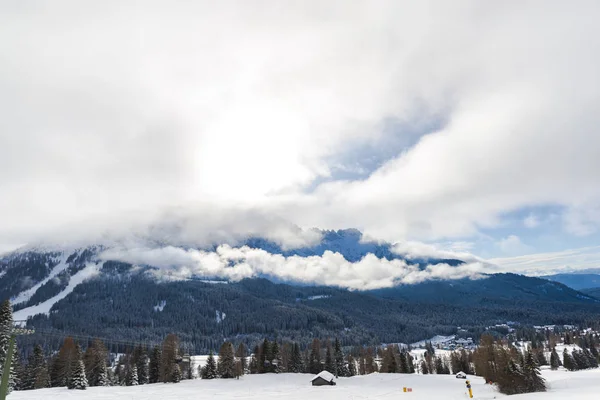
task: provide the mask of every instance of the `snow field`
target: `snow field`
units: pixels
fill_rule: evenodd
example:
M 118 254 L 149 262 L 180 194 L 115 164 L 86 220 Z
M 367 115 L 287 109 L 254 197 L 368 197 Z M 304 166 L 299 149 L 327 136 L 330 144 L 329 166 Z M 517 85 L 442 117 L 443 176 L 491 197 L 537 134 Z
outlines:
M 238 380 L 234 379 L 200 380 L 183 381 L 177 384 L 156 384 L 131 387 L 94 387 L 81 391 L 58 388 L 18 392 L 14 392 L 10 395 L 9 400 L 75 400 L 79 399 L 100 400 L 206 400 L 210 399 L 269 400 L 381 400 L 389 399 L 424 400 L 445 400 L 468 399 L 464 380 L 458 379 L 451 375 L 425 375 L 375 374 L 337 379 L 337 386 L 311 387 L 312 374 L 267 374 L 245 376 Z M 600 369 L 574 372 L 544 370 L 543 374 L 549 385 L 549 391 L 545 393 L 536 393 L 511 396 L 510 400 L 563 400 L 572 396 L 578 400 L 598 399 L 600 391 Z M 473 389 L 474 399 L 493 399 L 505 397 L 478 377 L 469 377 Z M 403 393 L 404 386 L 414 389 L 411 393 Z

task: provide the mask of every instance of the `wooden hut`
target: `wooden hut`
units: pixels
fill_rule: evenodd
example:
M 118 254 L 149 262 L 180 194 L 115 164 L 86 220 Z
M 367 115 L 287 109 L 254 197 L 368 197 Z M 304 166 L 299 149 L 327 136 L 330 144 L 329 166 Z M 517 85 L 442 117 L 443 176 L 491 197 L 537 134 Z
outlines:
M 327 371 L 322 371 L 314 377 L 311 381 L 313 386 L 329 386 L 336 385 L 336 382 L 334 380 L 334 375 Z

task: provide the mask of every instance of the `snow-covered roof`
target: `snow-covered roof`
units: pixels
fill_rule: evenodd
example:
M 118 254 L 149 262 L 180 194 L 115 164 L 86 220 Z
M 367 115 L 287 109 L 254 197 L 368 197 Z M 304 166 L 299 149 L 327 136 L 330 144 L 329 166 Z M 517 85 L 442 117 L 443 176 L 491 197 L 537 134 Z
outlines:
M 313 381 L 318 378 L 320 377 L 329 382 L 333 381 L 335 377 L 334 376 L 333 374 L 327 371 L 322 371 L 314 377 L 311 381 Z

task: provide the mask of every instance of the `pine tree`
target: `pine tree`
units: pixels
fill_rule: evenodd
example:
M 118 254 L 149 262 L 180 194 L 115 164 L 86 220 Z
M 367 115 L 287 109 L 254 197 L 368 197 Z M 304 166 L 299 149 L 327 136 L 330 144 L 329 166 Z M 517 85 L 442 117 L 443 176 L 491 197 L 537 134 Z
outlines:
M 42 347 L 40 345 L 36 345 L 32 354 L 29 358 L 29 361 L 26 370 L 27 388 L 25 389 L 37 389 L 49 387 L 49 377 L 48 370 Z
M 309 369 L 309 373 L 314 374 L 318 374 L 323 370 L 321 362 L 320 347 L 320 343 L 318 339 L 314 339 L 311 346 L 311 350 L 309 358 L 309 363 L 308 367 Z
M 261 347 L 259 357 L 259 366 L 258 364 L 259 373 L 265 373 L 271 371 L 271 366 L 270 361 L 272 360 L 271 345 L 269 341 L 265 338 Z
M 90 347 L 86 351 L 84 357 L 84 364 L 86 371 L 89 386 L 108 386 L 110 382 L 108 378 L 107 357 L 107 350 L 102 341 L 98 339 L 95 339 Z
M 136 364 L 132 362 L 128 367 L 127 369 L 126 376 L 125 380 L 126 386 L 136 386 L 139 384 L 138 379 L 138 373 Z
M 160 367 L 162 363 L 162 352 L 161 347 L 155 346 L 151 355 L 149 365 L 149 383 L 156 383 L 160 381 Z
M 341 345 L 337 337 L 335 340 L 334 349 L 335 367 L 337 376 L 345 377 L 349 377 L 349 371 L 345 361 L 343 352 L 341 348 Z
M 218 355 L 217 372 L 218 376 L 227 379 L 236 377 L 235 370 L 235 361 L 234 350 L 233 346 L 231 342 L 225 342 L 221 347 Z
M 327 372 L 328 371 L 334 375 L 336 375 L 336 370 L 334 360 L 332 356 L 331 347 L 330 343 L 328 341 L 326 348 L 325 364 L 324 368 Z
M 238 375 L 243 375 L 245 374 L 248 367 L 247 358 L 247 353 L 246 348 L 243 342 L 240 342 L 236 351 L 236 356 L 238 359 L 240 363 L 240 374 Z
M 440 357 L 436 357 L 435 360 L 435 370 L 436 374 L 443 374 L 444 372 L 444 366 L 441 358 Z
M 147 384 L 149 380 L 149 373 L 148 358 L 145 349 L 140 345 L 134 350 L 133 355 L 133 361 L 136 365 L 138 378 L 138 384 L 140 385 Z
M 351 354 L 348 354 L 347 358 L 348 372 L 348 376 L 351 377 L 355 376 L 357 375 L 357 371 L 356 364 L 355 360 Z
M 289 372 L 295 373 L 299 373 L 303 372 L 303 363 L 299 345 L 297 343 L 293 343 L 292 348 L 292 352 L 289 369 Z
M 567 350 L 566 347 L 563 352 L 563 364 L 566 370 L 573 371 L 577 369 L 577 366 L 573 357 Z
M 174 364 L 174 365 L 171 370 L 170 382 L 173 383 L 178 383 L 181 381 L 182 377 L 182 372 L 180 367 L 179 364 Z
M 217 368 L 215 360 L 212 351 L 209 354 L 206 365 L 201 371 L 201 378 L 204 379 L 213 379 L 217 378 Z
M 71 371 L 81 357 L 77 346 L 71 337 L 66 337 L 58 353 L 53 360 L 50 372 L 51 387 L 63 387 L 68 385 L 68 380 L 71 375 Z
M 525 359 L 525 363 L 524 374 L 526 378 L 527 392 L 542 392 L 546 391 L 545 381 L 542 377 L 539 367 L 531 350 L 527 354 Z
M 560 359 L 557 353 L 555 348 L 553 348 L 551 353 L 550 360 L 551 369 L 553 370 L 557 370 L 559 368 L 560 364 Z
M 160 369 L 161 377 L 161 381 L 165 383 L 173 382 L 173 378 L 176 374 L 174 372 L 175 367 L 177 364 L 178 355 L 179 351 L 179 338 L 174 334 L 169 334 L 163 342 L 162 349 L 161 365 Z
M 12 307 L 9 301 L 5 299 L 0 306 L 0 377 L 3 373 L 3 370 L 8 351 L 13 325 Z M 11 368 L 9 380 L 9 394 L 15 386 L 14 368 Z M 15 350 L 12 354 L 18 354 Z
M 271 352 L 270 367 L 269 371 L 271 372 L 278 373 L 282 371 L 283 363 L 282 364 L 281 353 L 277 341 L 274 341 L 271 346 Z
M 425 374 L 429 374 L 429 372 L 427 364 L 424 360 L 422 361 L 421 362 L 421 373 L 425 375 Z
M 80 359 L 74 363 L 70 378 L 68 380 L 68 389 L 75 389 L 84 390 L 88 387 L 88 383 L 86 378 L 85 369 L 83 361 Z

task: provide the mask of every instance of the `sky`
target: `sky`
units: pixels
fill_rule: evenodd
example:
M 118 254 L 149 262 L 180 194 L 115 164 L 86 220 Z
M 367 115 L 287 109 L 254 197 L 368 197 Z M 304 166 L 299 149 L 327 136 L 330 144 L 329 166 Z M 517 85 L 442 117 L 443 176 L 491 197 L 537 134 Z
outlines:
M 358 228 L 368 236 L 392 242 L 422 242 L 445 251 L 464 251 L 514 270 L 539 274 L 542 270 L 599 268 L 600 210 L 600 74 L 600 4 L 596 1 L 366 1 L 118 1 L 55 1 L 0 2 L 0 251 L 37 240 L 68 240 L 115 230 L 122 232 L 143 226 L 150 230 L 163 223 L 194 225 L 189 234 L 212 239 L 253 233 L 276 237 L 293 246 L 312 238 L 291 233 L 287 223 L 306 229 Z

